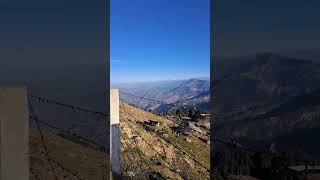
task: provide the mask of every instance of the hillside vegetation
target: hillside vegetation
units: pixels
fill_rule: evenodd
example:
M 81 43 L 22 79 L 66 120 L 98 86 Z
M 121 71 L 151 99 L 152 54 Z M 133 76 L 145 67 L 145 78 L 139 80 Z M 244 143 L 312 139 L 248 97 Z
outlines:
M 120 107 L 121 144 L 121 159 L 125 177 L 135 179 L 143 178 L 152 179 L 152 178 L 159 179 L 169 178 L 172 179 L 209 179 L 209 174 L 205 168 L 210 169 L 210 148 L 208 143 L 201 141 L 195 132 L 183 135 L 178 135 L 173 132 L 172 127 L 180 122 L 168 119 L 129 105 L 123 103 Z M 151 120 L 160 123 L 156 126 L 150 126 L 140 123 Z M 188 155 L 192 156 L 206 168 L 202 167 L 191 159 Z

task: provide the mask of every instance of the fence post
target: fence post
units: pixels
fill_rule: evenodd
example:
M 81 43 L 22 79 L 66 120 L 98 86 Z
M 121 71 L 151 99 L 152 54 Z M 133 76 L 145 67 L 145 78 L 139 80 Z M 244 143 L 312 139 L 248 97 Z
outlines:
M 110 147 L 111 165 L 111 169 L 113 173 L 119 174 L 121 173 L 120 156 L 120 133 L 119 108 L 119 90 L 117 89 L 111 89 L 110 92 L 110 117 L 111 123 L 110 121 L 111 128 L 110 133 L 111 131 Z
M 28 155 L 29 137 L 29 124 L 27 96 L 26 88 L 22 87 L 6 86 L 0 86 L 0 162 L 0 180 L 29 180 L 29 159 Z

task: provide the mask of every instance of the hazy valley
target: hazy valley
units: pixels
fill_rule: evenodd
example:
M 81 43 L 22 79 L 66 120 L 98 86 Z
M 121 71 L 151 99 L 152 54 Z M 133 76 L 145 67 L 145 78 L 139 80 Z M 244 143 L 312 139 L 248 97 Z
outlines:
M 153 110 L 158 113 L 161 113 L 169 111 L 175 107 L 166 104 L 173 104 L 181 106 L 191 107 L 195 106 L 203 111 L 209 111 L 210 93 L 210 82 L 208 78 L 204 79 L 200 79 L 192 78 L 194 79 L 178 80 L 164 81 L 156 82 L 132 83 L 113 85 L 113 87 L 117 87 L 120 91 L 124 92 L 121 96 L 126 102 L 131 103 L 135 105 L 144 109 L 149 109 Z M 128 96 L 125 93 L 135 95 L 146 99 L 136 97 Z

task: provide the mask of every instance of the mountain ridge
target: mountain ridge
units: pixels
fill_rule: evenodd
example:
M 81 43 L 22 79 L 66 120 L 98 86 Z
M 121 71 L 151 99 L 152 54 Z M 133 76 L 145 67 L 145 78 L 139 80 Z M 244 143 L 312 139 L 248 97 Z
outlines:
M 194 105 L 187 101 L 192 100 L 196 104 L 209 104 L 210 96 L 203 92 L 208 92 L 210 89 L 210 81 L 206 80 L 203 80 L 195 78 L 188 79 L 179 81 L 174 81 L 174 83 L 170 82 L 168 86 L 164 85 L 161 87 L 157 86 L 156 84 L 150 87 L 145 86 L 141 86 L 129 94 L 140 94 L 142 97 L 164 102 L 165 103 L 170 104 L 174 103 L 180 105 Z M 150 109 L 160 113 L 166 111 L 172 108 L 172 106 L 160 103 L 152 102 L 148 102 L 141 99 L 134 98 L 127 96 L 123 96 L 127 102 L 134 104 L 145 109 Z M 130 93 L 130 87 L 123 88 L 119 87 L 120 91 L 126 92 L 127 88 Z M 208 106 L 201 106 L 208 110 Z M 139 92 L 134 92 L 138 90 Z M 206 96 L 205 98 L 202 96 Z M 143 93 L 140 92 L 143 91 Z
M 312 133 L 302 133 L 314 131 L 320 124 L 317 118 L 319 114 L 319 105 L 316 100 L 319 99 L 320 79 L 320 64 L 315 61 L 281 56 L 270 53 L 268 54 L 260 54 L 253 56 L 249 56 L 243 59 L 243 63 L 236 62 L 233 67 L 228 69 L 224 72 L 219 72 L 226 74 L 230 73 L 230 69 L 234 70 L 228 78 L 222 79 L 212 87 L 214 96 L 213 100 L 215 103 L 213 108 L 215 116 L 214 119 L 215 126 L 213 126 L 216 136 L 221 138 L 236 137 L 244 144 L 250 146 L 250 143 L 259 146 L 260 142 L 277 143 L 279 148 L 283 150 L 291 150 L 298 146 L 304 148 L 304 152 L 311 152 L 310 146 L 302 146 L 304 140 L 312 139 Z M 287 139 L 291 144 L 284 143 Z M 301 133 L 301 138 L 296 138 Z M 226 66 L 231 62 L 226 62 Z M 293 139 L 296 139 L 295 143 Z

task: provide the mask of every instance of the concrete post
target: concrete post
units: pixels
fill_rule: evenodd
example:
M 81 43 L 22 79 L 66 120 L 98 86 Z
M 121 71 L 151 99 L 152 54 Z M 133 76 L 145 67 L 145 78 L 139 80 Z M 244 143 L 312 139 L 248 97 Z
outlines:
M 29 122 L 28 111 L 27 94 L 26 89 L 22 87 L 0 87 L 0 162 L 0 180 L 29 180 L 29 160 L 28 156 L 29 136 Z
M 113 173 L 121 174 L 120 155 L 120 131 L 119 112 L 119 90 L 117 89 L 111 89 L 110 92 L 110 117 L 111 123 L 110 121 L 111 128 L 110 133 L 111 131 L 110 142 L 110 147 L 111 165 L 111 169 Z

